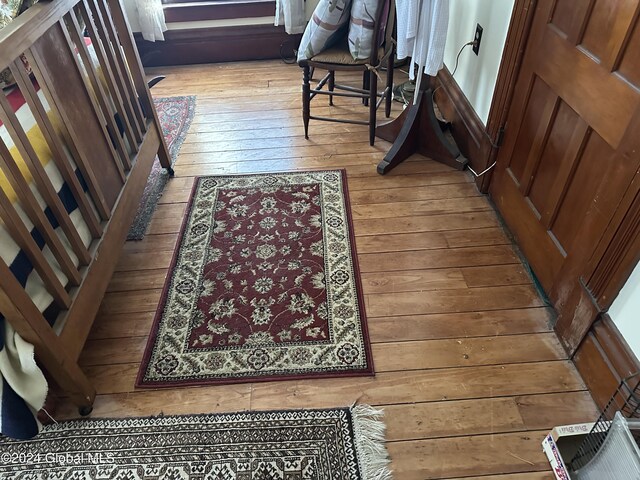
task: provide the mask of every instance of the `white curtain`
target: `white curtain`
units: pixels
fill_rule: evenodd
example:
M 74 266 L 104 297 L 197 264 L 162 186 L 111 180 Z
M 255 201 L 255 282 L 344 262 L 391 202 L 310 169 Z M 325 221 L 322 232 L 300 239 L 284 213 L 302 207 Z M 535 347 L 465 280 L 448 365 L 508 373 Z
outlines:
M 154 42 L 157 40 L 164 40 L 163 32 L 167 30 L 161 0 L 134 0 L 137 8 L 140 26 L 143 37 L 146 40 Z
M 449 0 L 396 0 L 397 24 L 397 57 L 401 59 L 411 56 L 411 62 L 409 70 L 410 78 L 416 81 L 416 91 L 419 91 L 422 76 L 422 72 L 430 76 L 435 76 L 443 66 L 443 62 L 449 19 Z M 413 70 L 416 64 L 419 68 L 417 78 Z M 414 95 L 414 104 L 417 100 L 418 95 Z
M 276 9 L 274 25 L 278 26 L 284 24 L 286 33 L 291 34 L 296 34 L 303 33 L 306 25 L 305 5 L 304 0 L 276 0 Z

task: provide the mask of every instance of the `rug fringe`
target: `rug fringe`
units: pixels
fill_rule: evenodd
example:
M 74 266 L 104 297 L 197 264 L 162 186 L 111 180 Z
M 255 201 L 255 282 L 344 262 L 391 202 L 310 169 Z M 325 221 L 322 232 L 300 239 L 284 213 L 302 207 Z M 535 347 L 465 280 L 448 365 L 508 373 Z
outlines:
M 382 419 L 384 412 L 367 405 L 360 404 L 354 405 L 350 409 L 353 421 L 356 447 L 358 451 L 361 474 L 363 480 L 392 480 L 392 475 L 389 466 L 390 462 L 385 445 L 385 425 Z

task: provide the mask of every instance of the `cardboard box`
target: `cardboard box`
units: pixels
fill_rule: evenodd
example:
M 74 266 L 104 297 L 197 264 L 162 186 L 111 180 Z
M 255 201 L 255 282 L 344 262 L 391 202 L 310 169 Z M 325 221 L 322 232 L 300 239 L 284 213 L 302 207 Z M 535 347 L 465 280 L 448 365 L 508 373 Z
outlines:
M 594 423 L 577 424 L 554 427 L 546 436 L 542 443 L 542 447 L 551 465 L 554 474 L 557 480 L 571 480 L 565 461 L 570 461 L 576 453 L 584 438 L 593 428 Z

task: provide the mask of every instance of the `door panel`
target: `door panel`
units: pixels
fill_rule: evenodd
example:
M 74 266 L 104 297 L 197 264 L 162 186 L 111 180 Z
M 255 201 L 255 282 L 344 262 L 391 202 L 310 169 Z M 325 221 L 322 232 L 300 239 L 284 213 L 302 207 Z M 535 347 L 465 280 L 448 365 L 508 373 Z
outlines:
M 535 63 L 535 73 L 543 79 L 557 95 L 574 108 L 577 113 L 612 146 L 617 147 L 633 114 L 638 106 L 639 99 L 637 90 L 592 58 L 579 46 L 575 46 L 560 37 L 554 29 L 544 28 L 542 40 L 532 59 Z
M 582 28 L 582 24 L 592 0 L 558 0 L 554 6 L 550 22 L 551 26 L 557 28 L 558 32 L 566 39 L 568 39 L 575 44 Z
M 562 307 L 568 291 L 580 282 L 580 276 L 608 225 L 638 166 L 640 132 L 632 131 L 640 113 L 640 36 L 639 29 L 640 0 L 540 0 L 537 5 L 507 120 L 504 143 L 498 155 L 498 162 L 490 191 L 496 204 L 543 287 L 557 307 Z
M 575 220 L 583 219 L 592 202 L 594 193 L 606 176 L 606 170 L 613 160 L 613 152 L 610 146 L 592 130 L 588 135 L 585 147 L 580 156 L 573 160 L 577 166 L 574 172 L 565 183 L 566 189 L 566 194 L 558 206 L 558 214 L 549 231 L 555 236 L 566 251 L 570 251 L 577 233 L 581 226 L 580 222 Z
M 616 61 L 632 24 L 637 5 L 636 0 L 596 0 L 590 15 L 586 16 L 586 23 L 581 44 L 582 48 L 610 69 Z
M 557 215 L 557 208 L 565 191 L 565 187 L 574 170 L 575 161 L 583 147 L 588 125 L 565 102 L 560 103 L 553 127 L 540 160 L 537 172 L 533 181 L 529 194 L 530 199 L 538 214 L 543 225 L 549 228 Z
M 640 65 L 640 27 L 638 23 L 636 23 L 634 30 L 627 44 L 617 73 L 624 79 L 636 87 L 640 89 L 640 68 L 637 67 Z
M 533 82 L 529 99 L 525 110 L 520 132 L 517 138 L 513 154 L 509 159 L 509 169 L 515 180 L 519 186 L 527 184 L 526 171 L 528 165 L 533 165 L 542 145 L 548 124 L 555 109 L 557 97 L 545 82 L 536 77 Z

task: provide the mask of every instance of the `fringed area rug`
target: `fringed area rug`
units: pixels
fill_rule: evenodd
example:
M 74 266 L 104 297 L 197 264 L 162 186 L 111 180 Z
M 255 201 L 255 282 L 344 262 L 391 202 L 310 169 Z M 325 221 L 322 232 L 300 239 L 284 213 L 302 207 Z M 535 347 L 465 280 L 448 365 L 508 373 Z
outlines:
M 348 201 L 345 171 L 336 170 L 254 175 L 201 177 L 196 181 L 136 385 L 150 387 L 291 379 L 326 376 L 371 375 L 373 371 Z
M 193 119 L 195 112 L 196 96 L 180 96 L 178 97 L 154 98 L 155 105 L 172 161 L 172 166 L 175 162 L 178 154 Z M 156 158 L 140 201 L 138 210 L 129 231 L 127 240 L 141 240 L 144 236 L 155 208 L 169 177 L 168 173 L 161 167 L 159 162 Z
M 367 406 L 359 405 L 349 409 L 282 411 L 119 419 L 90 419 L 66 422 L 46 426 L 38 437 L 29 441 L 0 440 L 0 479 L 132 479 L 293 480 L 391 480 L 388 457 L 384 444 L 384 425 L 381 420 L 382 413 Z

